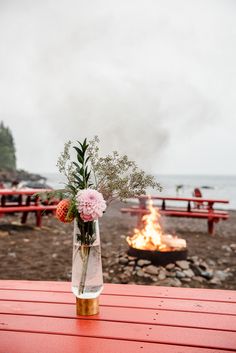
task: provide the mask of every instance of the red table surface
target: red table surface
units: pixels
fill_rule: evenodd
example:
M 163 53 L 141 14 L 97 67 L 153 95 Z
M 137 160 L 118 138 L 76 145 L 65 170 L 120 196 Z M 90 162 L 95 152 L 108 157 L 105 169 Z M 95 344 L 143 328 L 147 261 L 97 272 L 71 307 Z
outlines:
M 77 317 L 75 313 L 75 299 L 70 290 L 70 283 L 60 282 L 14 281 L 0 281 L 0 353 L 73 353 L 83 352 L 96 353 L 155 352 L 170 353 L 211 353 L 236 352 L 236 291 L 161 287 L 129 285 L 106 284 L 100 299 L 100 312 L 97 316 L 85 317 Z

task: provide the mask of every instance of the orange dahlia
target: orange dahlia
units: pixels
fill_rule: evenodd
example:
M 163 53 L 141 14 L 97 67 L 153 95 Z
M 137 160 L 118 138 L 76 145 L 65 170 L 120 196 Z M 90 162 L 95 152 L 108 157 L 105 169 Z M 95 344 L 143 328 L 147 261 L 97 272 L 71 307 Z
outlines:
M 72 222 L 74 218 L 73 215 L 69 215 L 68 217 L 68 213 L 70 205 L 70 200 L 66 199 L 65 199 L 63 200 L 62 200 L 58 203 L 56 211 L 56 215 L 57 219 L 64 223 L 68 223 Z

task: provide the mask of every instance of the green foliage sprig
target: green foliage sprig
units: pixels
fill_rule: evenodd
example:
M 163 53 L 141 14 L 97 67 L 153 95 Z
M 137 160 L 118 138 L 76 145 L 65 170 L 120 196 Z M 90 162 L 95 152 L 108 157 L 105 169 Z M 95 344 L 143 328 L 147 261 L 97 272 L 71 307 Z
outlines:
M 73 162 L 75 169 L 73 172 L 73 176 L 75 180 L 75 184 L 77 187 L 77 189 L 84 189 L 88 188 L 92 186 L 89 182 L 91 171 L 89 171 L 88 164 L 90 157 L 90 156 L 86 157 L 86 152 L 88 148 L 89 144 L 87 144 L 87 139 L 85 139 L 83 143 L 78 142 L 78 143 L 80 147 L 73 146 L 73 147 L 77 153 L 77 158 L 78 164 L 77 162 Z
M 84 189 L 91 187 L 93 185 L 89 181 L 91 172 L 89 168 L 89 161 L 90 157 L 86 155 L 88 147 L 87 138 L 82 142 L 77 141 L 79 147 L 73 145 L 73 148 L 76 152 L 76 157 L 77 161 L 71 161 L 70 149 L 73 142 L 69 141 L 64 145 L 64 149 L 59 157 L 57 163 L 60 173 L 64 174 L 67 180 L 66 187 L 65 187 L 68 194 L 71 194 L 72 198 L 75 197 L 78 191 Z

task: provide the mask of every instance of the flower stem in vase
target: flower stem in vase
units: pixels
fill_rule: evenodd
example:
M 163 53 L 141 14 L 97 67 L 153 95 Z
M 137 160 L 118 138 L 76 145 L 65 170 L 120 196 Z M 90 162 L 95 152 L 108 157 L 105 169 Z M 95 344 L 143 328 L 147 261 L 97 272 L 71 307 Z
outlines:
M 80 283 L 79 288 L 79 294 L 83 294 L 85 289 L 86 276 L 88 267 L 89 256 L 90 252 L 90 246 L 85 245 L 81 245 L 81 250 L 82 266 L 82 270 Z

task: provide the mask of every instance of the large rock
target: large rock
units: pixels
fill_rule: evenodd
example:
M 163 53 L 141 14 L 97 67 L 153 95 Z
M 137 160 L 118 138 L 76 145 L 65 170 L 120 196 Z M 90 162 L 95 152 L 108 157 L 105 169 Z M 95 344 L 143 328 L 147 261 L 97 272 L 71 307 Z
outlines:
M 194 264 L 197 265 L 201 264 L 199 262 L 199 257 L 197 256 L 193 256 L 188 259 Z
M 221 285 L 221 282 L 219 278 L 213 277 L 209 282 L 210 284 L 217 285 Z
M 191 278 L 184 277 L 186 278 L 182 278 L 181 281 L 187 283 L 191 282 Z
M 169 278 L 170 282 L 169 283 L 170 286 L 175 287 L 181 287 L 182 285 L 181 281 L 177 278 Z
M 224 281 L 225 280 L 229 277 L 229 273 L 223 272 L 225 271 L 217 270 L 219 271 L 215 271 L 214 276 L 216 278 L 220 280 L 220 281 Z
M 189 262 L 185 260 L 178 260 L 180 261 L 176 261 L 176 265 L 182 269 L 185 270 L 189 269 Z
M 188 270 L 183 270 L 183 274 L 184 273 L 186 277 L 190 278 L 194 276 L 194 272 L 190 269 L 186 269 Z
M 176 271 L 176 277 L 181 279 L 185 277 L 186 276 L 184 272 L 180 271 Z
M 166 265 L 166 269 L 169 270 L 170 270 L 174 269 L 175 265 L 174 263 L 170 263 Z
M 123 257 L 119 259 L 119 263 L 123 265 L 127 265 L 128 263 L 128 259 Z
M 174 272 L 168 271 L 166 271 L 166 277 L 175 278 L 176 276 L 176 272 L 172 271 Z
M 166 273 L 164 271 L 160 271 L 159 275 L 158 276 L 159 281 L 160 280 L 164 280 L 166 277 Z
M 144 277 L 145 275 L 145 274 L 142 269 L 139 269 L 136 273 L 137 276 L 140 277 Z
M 203 277 L 199 276 L 194 276 L 193 275 L 192 280 L 199 282 L 199 283 L 203 283 L 205 279 Z
M 135 261 L 129 261 L 129 266 L 134 266 L 135 265 Z
M 213 276 L 213 272 L 210 270 L 206 271 L 208 270 L 204 270 L 199 266 L 193 265 L 192 268 L 193 271 L 196 276 L 201 276 L 207 279 L 211 279 Z
M 137 263 L 137 265 L 141 267 L 149 265 L 151 265 L 151 261 L 144 259 L 139 259 Z
M 155 266 L 154 265 L 150 265 L 146 267 L 145 266 L 144 271 L 147 273 L 153 275 L 157 275 L 159 273 L 159 269 Z

